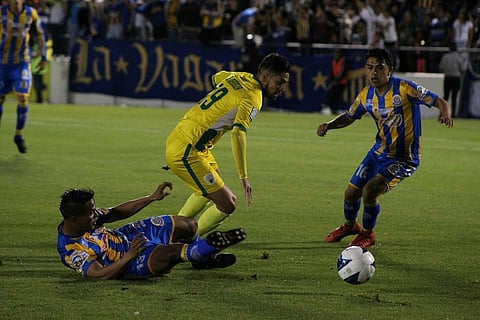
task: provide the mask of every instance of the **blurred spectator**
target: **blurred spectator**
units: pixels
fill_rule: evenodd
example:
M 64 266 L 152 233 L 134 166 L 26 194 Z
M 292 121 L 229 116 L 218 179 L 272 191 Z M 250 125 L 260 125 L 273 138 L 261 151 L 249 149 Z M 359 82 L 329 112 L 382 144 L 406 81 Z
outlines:
M 179 19 L 181 4 L 181 0 L 168 0 L 165 6 L 165 10 L 167 25 L 168 36 L 168 40 L 173 41 L 178 41 L 179 37 L 180 30 Z
M 386 48 L 391 50 L 392 48 L 397 47 L 398 41 L 398 37 L 396 23 L 394 18 L 391 14 L 388 7 L 387 9 L 385 4 L 383 3 L 379 5 L 380 12 L 376 19 L 377 31 L 382 32 L 383 34 L 384 43 Z
M 308 5 L 303 3 L 302 4 L 298 3 L 294 5 L 292 13 L 295 31 L 295 41 L 300 42 L 300 54 L 305 55 L 310 55 L 311 53 L 310 25 L 311 17 L 312 13 Z
M 224 8 L 224 14 L 223 19 L 222 26 L 224 38 L 229 39 L 233 39 L 232 22 L 233 20 L 242 10 L 239 9 L 239 2 L 236 0 L 224 0 L 225 7 Z
M 259 12 L 259 9 L 255 7 L 251 7 L 246 9 L 245 9 L 240 12 L 236 15 L 232 21 L 231 27 L 232 29 L 232 33 L 236 46 L 240 48 L 244 46 L 244 41 L 247 34 L 255 34 L 256 30 L 256 17 Z
M 180 10 L 179 19 L 180 28 L 181 34 L 181 39 L 187 41 L 198 41 L 199 35 L 201 28 L 201 21 L 200 12 L 201 6 L 197 0 L 186 0 L 181 6 Z
M 444 93 L 443 98 L 450 102 L 452 108 L 451 113 L 452 117 L 458 116 L 457 103 L 457 95 L 460 88 L 461 78 L 467 67 L 467 63 L 457 51 L 455 43 L 450 44 L 450 51 L 442 56 L 439 66 L 439 70 L 444 73 L 444 82 L 443 87 Z M 449 99 L 451 93 L 451 99 Z
M 50 10 L 50 20 L 49 29 L 52 41 L 54 55 L 68 55 L 68 48 L 65 44 L 66 38 L 66 8 L 61 0 L 55 0 Z
M 264 5 L 262 9 L 259 10 L 258 15 L 256 15 L 255 20 L 255 24 L 254 28 L 256 34 L 262 36 L 262 37 L 267 34 L 268 34 L 273 30 L 275 26 L 274 19 L 274 7 L 270 5 Z
M 124 4 L 123 0 L 111 0 L 106 3 L 105 7 L 105 14 L 107 18 L 107 28 L 105 37 L 108 39 L 123 39 L 123 25 L 121 19 L 121 14 Z
M 219 0 L 205 0 L 202 6 L 200 11 L 200 15 L 202 20 L 202 24 L 201 28 L 200 39 L 201 43 L 205 45 L 209 45 L 215 42 L 220 42 L 223 38 L 223 23 L 224 7 L 223 3 Z
M 39 47 L 38 43 L 34 43 L 32 47 L 32 57 L 31 64 L 32 74 L 33 86 L 35 93 L 37 103 L 44 103 L 44 97 L 43 92 L 48 89 L 44 81 L 44 75 L 48 73 L 49 63 L 42 69 L 38 68 L 42 59 L 41 54 L 39 51 Z M 51 60 L 53 52 L 52 44 L 52 40 L 48 39 L 45 43 L 47 47 L 47 61 Z
M 431 18 L 429 33 L 429 46 L 436 47 L 442 47 L 447 46 L 450 42 L 450 30 L 451 22 L 448 14 L 441 5 L 435 8 L 430 14 Z M 428 54 L 428 64 L 427 68 L 429 72 L 439 72 L 438 63 L 442 57 L 442 52 L 437 52 L 433 51 Z
M 441 47 L 446 45 L 451 42 L 450 39 L 450 27 L 451 23 L 450 19 L 449 14 L 441 5 L 432 12 L 433 16 L 431 20 L 430 30 L 429 37 L 431 46 Z
M 452 29 L 453 39 L 458 49 L 462 49 L 471 47 L 473 36 L 473 27 L 474 27 L 473 23 L 469 18 L 465 10 L 460 10 L 456 18 L 453 23 Z M 462 54 L 466 60 L 468 58 L 468 52 L 463 52 Z
M 142 41 L 153 41 L 153 27 L 151 23 L 145 14 L 147 9 L 147 4 L 140 0 L 136 4 L 134 15 L 134 27 L 135 31 L 136 39 Z
M 314 13 L 311 25 L 311 33 L 312 42 L 317 43 L 325 43 L 328 37 L 327 34 L 327 18 L 322 5 L 318 2 L 315 7 Z
M 352 36 L 354 32 L 359 30 L 355 26 L 360 22 L 361 18 L 357 14 L 355 10 L 352 6 L 348 6 L 346 10 L 345 10 L 341 19 L 341 28 L 340 43 L 344 43 L 351 44 L 353 41 Z M 354 41 L 358 41 L 358 36 L 356 33 L 355 37 L 357 37 Z M 365 42 L 360 42 L 361 44 Z
M 415 16 L 408 10 L 404 12 L 398 25 L 399 46 L 407 46 L 412 47 L 416 45 L 416 38 L 417 24 Z M 399 57 L 400 61 L 399 70 L 403 72 L 412 71 L 416 69 L 416 53 L 411 50 L 407 51 L 399 51 Z
M 256 74 L 259 64 L 263 57 L 260 52 L 254 34 L 247 34 L 245 39 L 244 44 L 241 50 L 241 70 L 249 73 Z
M 474 53 L 469 57 L 467 69 L 464 78 L 462 82 L 462 87 L 460 97 L 460 104 L 459 117 L 464 118 L 480 118 L 480 104 L 477 102 L 480 101 L 480 56 L 478 53 Z
M 359 19 L 359 21 L 353 25 L 351 40 L 351 44 L 365 45 L 367 37 L 366 30 L 366 26 L 365 22 L 361 19 Z
M 150 22 L 153 28 L 153 36 L 154 40 L 162 40 L 167 39 L 168 35 L 167 34 L 167 23 L 165 15 L 165 4 L 163 0 L 152 0 L 147 2 L 147 6 L 145 10 L 144 14 Z
M 81 4 L 82 3 L 78 0 L 72 0 L 68 2 L 67 13 L 68 20 L 67 25 L 69 37 L 69 41 L 68 52 L 70 52 L 70 51 L 73 46 L 75 42 L 75 38 L 77 37 L 79 33 L 79 29 L 78 14 L 80 10 Z
M 373 48 L 384 49 L 385 47 L 383 36 L 383 33 L 379 31 L 375 33 L 373 39 L 371 43 L 369 43 L 369 46 Z
M 287 42 L 291 41 L 292 34 L 292 30 L 289 25 L 289 16 L 286 10 L 281 8 L 276 11 L 274 16 L 275 28 L 271 33 L 267 34 L 263 37 L 263 43 L 265 46 L 274 47 L 278 51 L 285 50 Z
M 374 40 L 375 32 L 377 31 L 376 24 L 376 14 L 374 8 L 370 4 L 371 0 L 356 0 L 359 15 L 363 20 L 366 24 L 367 40 L 366 44 L 372 44 Z
M 346 107 L 346 104 L 343 98 L 343 94 L 347 85 L 348 81 L 348 70 L 349 70 L 346 58 L 344 54 L 341 49 L 334 49 L 333 59 L 331 63 L 331 69 L 329 77 L 329 82 L 326 99 L 322 105 L 322 114 L 339 114 L 345 111 Z
M 120 19 L 122 23 L 122 29 L 123 33 L 122 38 L 127 40 L 131 40 L 135 39 L 135 29 L 134 25 L 135 15 L 135 2 L 131 0 L 121 0 L 123 3 L 120 10 Z

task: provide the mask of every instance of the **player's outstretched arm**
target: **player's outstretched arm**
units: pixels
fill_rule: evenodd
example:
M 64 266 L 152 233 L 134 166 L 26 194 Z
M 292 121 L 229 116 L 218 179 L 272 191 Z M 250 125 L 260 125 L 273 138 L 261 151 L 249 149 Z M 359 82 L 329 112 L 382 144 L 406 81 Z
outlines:
M 337 129 L 345 127 L 349 125 L 355 121 L 354 119 L 346 115 L 346 113 L 342 113 L 330 121 L 329 122 L 320 124 L 318 128 L 317 129 L 317 135 L 322 137 L 326 135 L 328 130 L 333 129 Z
M 106 222 L 111 222 L 119 220 L 125 219 L 135 214 L 151 203 L 155 201 L 161 200 L 170 194 L 170 192 L 174 185 L 170 182 L 162 182 L 153 193 L 147 196 L 131 200 L 111 208 L 109 208 L 108 218 Z

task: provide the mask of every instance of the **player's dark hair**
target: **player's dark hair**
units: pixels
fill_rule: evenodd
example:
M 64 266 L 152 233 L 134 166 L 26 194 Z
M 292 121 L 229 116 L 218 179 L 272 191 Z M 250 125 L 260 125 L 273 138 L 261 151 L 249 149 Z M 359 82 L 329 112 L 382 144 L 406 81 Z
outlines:
M 288 73 L 290 72 L 290 65 L 287 59 L 281 55 L 277 53 L 271 53 L 269 54 L 263 58 L 259 65 L 258 69 L 259 73 L 261 71 L 267 71 L 275 74 Z
M 394 65 L 393 62 L 392 54 L 386 49 L 373 48 L 368 51 L 364 61 L 367 61 L 369 57 L 370 58 L 374 58 L 381 62 L 383 62 L 389 66 L 393 68 Z
M 64 218 L 70 218 L 78 215 L 85 211 L 85 207 L 86 203 L 93 199 L 94 195 L 94 191 L 88 188 L 83 189 L 68 189 L 62 194 L 59 209 L 61 213 Z

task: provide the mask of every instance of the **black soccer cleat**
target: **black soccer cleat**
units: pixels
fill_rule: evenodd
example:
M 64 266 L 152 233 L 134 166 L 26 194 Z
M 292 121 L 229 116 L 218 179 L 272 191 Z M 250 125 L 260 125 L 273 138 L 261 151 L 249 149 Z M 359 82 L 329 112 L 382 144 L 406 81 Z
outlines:
M 25 153 L 27 152 L 27 148 L 25 142 L 25 141 L 22 135 L 15 135 L 14 138 L 14 143 L 15 143 L 17 147 L 19 152 L 21 153 Z
M 205 238 L 208 244 L 215 248 L 219 251 L 223 250 L 228 247 L 236 244 L 242 241 L 246 238 L 246 233 L 244 229 L 240 228 L 238 229 L 233 229 L 225 232 L 219 231 L 215 231 L 211 233 Z
M 234 254 L 226 253 L 224 254 L 218 254 L 210 256 L 207 260 L 203 261 L 195 262 L 192 263 L 192 267 L 195 269 L 201 270 L 205 270 L 217 268 L 225 268 L 235 264 L 236 260 L 236 256 Z

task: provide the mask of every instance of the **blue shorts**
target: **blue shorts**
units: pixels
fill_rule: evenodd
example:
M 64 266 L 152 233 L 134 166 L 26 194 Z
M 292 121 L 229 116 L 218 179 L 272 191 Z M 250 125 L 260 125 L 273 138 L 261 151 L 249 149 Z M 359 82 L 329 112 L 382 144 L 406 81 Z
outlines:
M 375 175 L 380 174 L 385 178 L 389 189 L 395 186 L 404 179 L 411 176 L 416 170 L 418 166 L 416 166 L 394 158 L 379 158 L 370 150 L 355 171 L 350 180 L 350 184 L 355 187 L 362 189 Z
M 168 215 L 161 215 L 130 223 L 118 229 L 121 232 L 126 236 L 129 241 L 132 241 L 136 235 L 143 232 L 147 242 L 145 248 L 142 253 L 130 262 L 125 277 L 145 277 L 153 275 L 149 267 L 149 261 L 152 251 L 159 245 L 166 245 L 171 243 L 175 224 L 172 217 Z
M 12 87 L 14 88 L 16 93 L 29 94 L 31 86 L 32 80 L 32 76 L 31 72 L 30 63 L 24 62 L 25 63 L 13 64 L 0 64 L 0 95 L 4 95 L 9 93 L 12 91 Z

